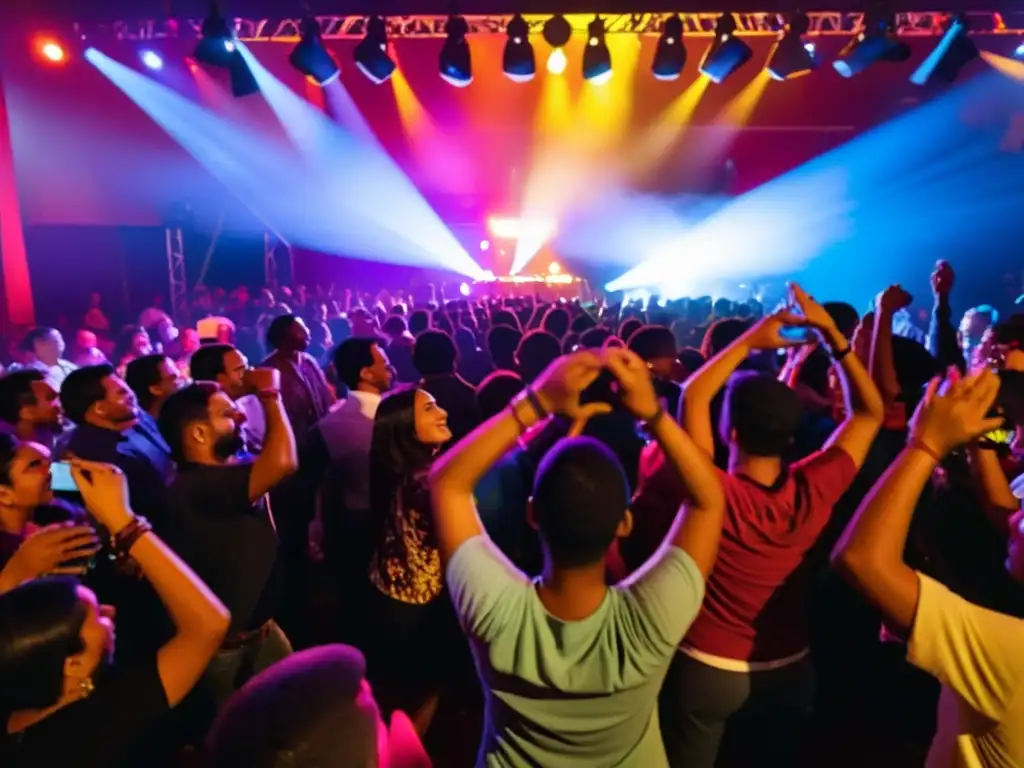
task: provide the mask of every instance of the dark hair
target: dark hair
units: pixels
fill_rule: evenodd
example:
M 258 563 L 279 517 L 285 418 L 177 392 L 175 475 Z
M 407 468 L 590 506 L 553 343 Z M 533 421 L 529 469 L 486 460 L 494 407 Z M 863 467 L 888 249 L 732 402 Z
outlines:
M 364 766 L 377 763 L 377 711 L 371 700 L 361 696 L 366 664 L 363 655 L 355 648 L 339 645 L 327 645 L 298 652 L 266 669 L 246 683 L 219 712 L 206 740 L 207 765 L 211 768 L 309 768 L 316 766 Z
M 159 384 L 161 376 L 158 368 L 162 362 L 168 359 L 165 354 L 151 354 L 133 360 L 126 366 L 125 381 L 135 394 L 141 407 L 147 412 L 156 400 L 149 387 Z
M 418 388 L 406 387 L 386 395 L 380 402 L 374 421 L 370 453 L 370 495 L 371 517 L 375 525 L 383 526 L 394 514 L 402 486 L 408 486 L 416 474 L 429 468 L 433 455 L 433 447 L 423 444 L 416 438 L 415 421 L 415 399 Z
M 408 329 L 413 335 L 417 335 L 429 329 L 431 324 L 431 315 L 428 310 L 418 309 L 413 312 L 409 317 L 408 324 Z
M 860 321 L 860 317 L 855 307 L 845 302 L 837 301 L 830 301 L 822 304 L 822 306 L 829 315 L 841 333 L 848 339 L 851 339 Z
M 78 426 L 85 423 L 86 414 L 92 406 L 106 398 L 106 391 L 103 385 L 104 380 L 115 375 L 115 368 L 108 363 L 76 369 L 67 376 L 61 387 L 60 396 L 63 409 L 68 419 Z
M 617 335 L 621 339 L 625 340 L 629 339 L 634 332 L 643 326 L 643 322 L 639 319 L 635 317 L 628 317 L 620 324 Z
M 829 381 L 829 374 L 832 362 L 829 354 L 820 347 L 813 349 L 799 370 L 798 382 L 808 387 L 821 397 L 828 397 L 830 392 Z
M 339 378 L 349 390 L 354 390 L 359 383 L 362 370 L 374 365 L 373 347 L 378 344 L 378 340 L 371 337 L 350 337 L 338 345 L 335 350 L 333 359 L 335 370 Z
M 598 350 L 602 349 L 606 341 L 614 335 L 608 329 L 599 326 L 587 330 L 581 334 L 579 341 L 579 346 L 584 349 L 594 349 Z
M 780 457 L 791 444 L 802 416 L 802 405 L 796 392 L 772 376 L 753 372 L 740 372 L 732 376 L 727 386 L 724 404 L 720 420 L 720 435 L 726 444 L 730 443 L 731 432 L 735 429 L 737 445 L 744 451 L 755 456 Z
M 34 404 L 36 400 L 36 396 L 32 387 L 33 383 L 45 380 L 45 376 L 41 371 L 34 369 L 25 369 L 8 373 L 0 377 L 0 420 L 15 425 L 19 420 L 19 415 L 22 408 Z
M 692 374 L 706 363 L 706 359 L 700 350 L 692 347 L 685 347 L 679 352 L 678 359 L 686 371 L 688 375 Z
M 297 316 L 290 313 L 286 313 L 276 317 L 269 323 L 266 333 L 266 342 L 269 349 L 274 350 L 280 349 L 285 343 L 290 329 L 300 320 Z
M 546 454 L 537 471 L 533 488 L 534 517 L 542 539 L 553 561 L 561 567 L 574 567 L 592 564 L 602 560 L 612 542 L 629 504 L 628 484 L 621 465 L 612 452 L 602 443 L 591 438 L 562 439 Z
M 482 419 L 486 420 L 499 413 L 509 405 L 513 397 L 523 390 L 525 385 L 521 377 L 514 372 L 499 370 L 491 373 L 481 382 L 476 391 L 476 403 Z
M 997 323 L 993 327 L 993 333 L 997 344 L 1004 345 L 1014 345 L 1018 349 L 1024 349 L 1024 314 L 1016 313 L 1006 319 Z
M 215 344 L 203 345 L 192 354 L 189 360 L 189 372 L 193 381 L 216 381 L 217 377 L 225 373 L 225 356 L 236 349 L 230 344 Z
M 751 327 L 750 321 L 733 318 L 726 318 L 714 322 L 705 333 L 700 352 L 708 359 L 716 355 L 738 339 Z
M 391 336 L 399 336 L 405 333 L 408 329 L 404 316 L 392 314 L 385 320 L 383 327 L 383 331 Z
M 470 328 L 462 326 L 455 329 L 454 341 L 461 355 L 466 355 L 474 354 L 478 350 L 476 336 Z
M 52 327 L 42 326 L 38 326 L 29 330 L 24 337 L 20 345 L 21 350 L 25 352 L 33 352 L 36 343 L 45 340 L 47 336 L 54 334 L 59 334 L 58 329 Z
M 633 333 L 628 340 L 627 345 L 629 349 L 645 361 L 650 361 L 657 358 L 665 358 L 676 359 L 677 351 L 675 337 L 671 330 L 663 326 L 655 325 L 648 325 L 642 327 Z
M 86 616 L 86 609 L 78 595 L 78 583 L 74 579 L 62 577 L 32 580 L 0 596 L 0 712 L 8 713 L 24 709 L 43 709 L 56 704 L 63 692 L 64 668 L 66 658 L 83 651 L 81 632 Z
M 416 340 L 413 351 L 413 361 L 416 368 L 422 376 L 448 374 L 454 373 L 457 359 L 457 349 L 451 337 L 442 331 L 425 331 Z
M 515 366 L 515 358 L 516 350 L 522 338 L 522 333 L 515 328 L 508 325 L 494 324 L 487 336 L 487 345 L 488 351 L 496 368 L 506 370 L 513 370 Z
M 527 383 L 531 383 L 556 359 L 561 356 L 561 346 L 558 339 L 546 331 L 537 329 L 529 332 L 521 340 L 516 351 L 516 359 L 519 373 Z
M 135 336 L 143 333 L 148 334 L 148 331 L 140 325 L 128 325 L 123 327 L 118 335 L 112 355 L 112 359 L 114 363 L 119 365 L 122 359 L 128 354 Z
M 542 324 L 542 328 L 560 340 L 565 336 L 568 331 L 571 319 L 569 312 L 562 307 L 556 306 L 548 310 L 543 319 Z
M 921 343 L 911 339 L 895 335 L 892 338 L 892 353 L 893 365 L 900 390 L 897 400 L 905 403 L 908 416 L 912 413 L 921 399 L 924 389 L 932 378 L 940 373 L 941 368 L 936 360 Z
M 185 461 L 183 434 L 186 427 L 197 422 L 206 422 L 209 418 L 209 402 L 214 395 L 221 391 L 219 384 L 204 381 L 191 384 L 169 396 L 161 408 L 158 420 L 158 425 L 161 433 L 171 450 L 172 459 L 179 463 Z
M 498 309 L 493 312 L 491 318 L 491 323 L 494 328 L 505 326 L 510 328 L 521 334 L 522 330 L 522 324 L 515 312 L 508 309 Z
M 6 485 L 10 486 L 12 483 L 12 476 L 11 471 L 15 455 L 20 442 L 15 436 L 5 433 L 0 433 L 0 485 Z

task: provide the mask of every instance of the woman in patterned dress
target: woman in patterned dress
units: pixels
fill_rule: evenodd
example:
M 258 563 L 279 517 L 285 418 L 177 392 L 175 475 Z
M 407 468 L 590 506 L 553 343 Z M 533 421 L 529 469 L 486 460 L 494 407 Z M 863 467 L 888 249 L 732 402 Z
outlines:
M 378 543 L 369 568 L 370 595 L 367 605 L 367 633 L 364 650 L 368 658 L 370 678 L 381 701 L 410 713 L 420 735 L 425 733 L 436 709 L 440 688 L 451 668 L 449 661 L 455 657 L 461 635 L 444 588 L 442 568 L 435 541 L 426 478 L 434 457 L 452 435 L 447 425 L 447 413 L 422 389 L 408 388 L 394 392 L 382 400 L 375 417 L 370 457 L 370 488 L 371 514 L 379 529 Z

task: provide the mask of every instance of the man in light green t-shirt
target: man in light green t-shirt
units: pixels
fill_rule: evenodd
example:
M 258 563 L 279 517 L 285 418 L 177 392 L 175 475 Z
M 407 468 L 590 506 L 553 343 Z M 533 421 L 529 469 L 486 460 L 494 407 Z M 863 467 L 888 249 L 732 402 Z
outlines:
M 713 566 L 722 524 L 724 498 L 710 460 L 662 409 L 643 361 L 627 350 L 613 348 L 603 353 L 583 352 L 557 359 L 509 408 L 474 431 L 436 464 L 430 478 L 435 529 L 452 599 L 471 644 L 486 697 L 486 715 L 477 766 L 630 766 L 656 768 L 667 766 L 657 716 L 657 694 L 676 647 L 701 606 L 705 579 Z M 578 422 L 608 409 L 608 405 L 579 403 L 580 394 L 606 368 L 615 376 L 623 405 L 647 427 L 683 480 L 691 503 L 680 512 L 662 547 L 634 576 L 612 587 L 606 586 L 605 557 L 616 537 L 627 536 L 632 525 L 627 484 L 620 465 L 604 445 L 589 439 L 564 440 L 547 455 L 538 470 L 528 516 L 539 533 L 545 560 L 542 576 L 532 581 L 510 564 L 484 534 L 472 500 L 475 484 L 515 443 L 521 434 L 556 412 Z

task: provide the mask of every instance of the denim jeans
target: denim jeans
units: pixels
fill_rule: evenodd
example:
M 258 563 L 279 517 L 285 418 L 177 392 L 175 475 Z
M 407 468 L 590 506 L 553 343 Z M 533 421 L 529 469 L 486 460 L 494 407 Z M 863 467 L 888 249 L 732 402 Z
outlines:
M 290 642 L 276 622 L 271 621 L 268 634 L 240 648 L 219 651 L 213 658 L 207 668 L 203 681 L 218 711 L 235 691 L 242 687 L 250 678 L 293 653 Z

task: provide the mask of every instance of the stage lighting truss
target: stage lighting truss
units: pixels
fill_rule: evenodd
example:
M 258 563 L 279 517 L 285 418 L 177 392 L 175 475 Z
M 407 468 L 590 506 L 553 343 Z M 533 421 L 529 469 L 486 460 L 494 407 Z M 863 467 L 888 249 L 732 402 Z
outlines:
M 612 65 L 610 52 L 605 37 L 605 29 L 604 22 L 598 15 L 588 25 L 588 37 L 587 44 L 584 49 L 582 69 L 583 79 L 595 85 L 602 85 L 610 80 L 612 76 Z
M 446 39 L 442 47 L 439 57 L 439 71 L 442 79 L 456 87 L 467 87 L 472 81 L 472 72 L 470 48 L 466 36 L 470 27 L 463 16 L 450 16 L 445 25 Z
M 779 35 L 779 39 L 770 51 L 765 69 L 773 79 L 782 81 L 808 74 L 818 66 L 813 44 L 806 42 L 803 36 L 807 33 L 810 25 L 807 15 L 801 12 L 795 12 L 786 27 Z
M 652 64 L 652 74 L 657 80 L 669 81 L 678 79 L 686 63 L 687 54 L 683 38 L 683 21 L 677 13 L 664 21 Z
M 968 25 L 965 18 L 958 17 L 951 20 L 949 27 L 935 48 L 913 74 L 910 79 L 912 83 L 923 86 L 934 78 L 950 83 L 954 82 L 961 68 L 979 56 L 978 48 L 968 36 Z
M 536 65 L 533 47 L 528 38 L 529 34 L 529 26 L 523 17 L 517 14 L 509 22 L 507 28 L 507 40 L 503 55 L 503 71 L 513 82 L 526 82 L 532 79 L 536 71 Z
M 715 26 L 715 38 L 708 48 L 698 70 L 716 85 L 721 83 L 750 59 L 752 55 L 752 49 L 736 36 L 737 24 L 733 14 L 725 13 L 720 16 Z
M 908 60 L 911 51 L 907 44 L 898 39 L 895 15 L 883 10 L 865 14 L 864 26 L 857 34 L 840 52 L 833 64 L 835 71 L 845 78 L 851 78 L 878 61 L 896 62 Z
M 383 38 L 444 38 L 448 16 L 414 15 L 375 17 L 324 14 L 317 16 L 324 40 L 364 38 L 374 24 L 379 24 Z M 204 20 L 186 17 L 132 18 L 100 22 L 75 22 L 75 34 L 86 40 L 113 39 L 123 41 L 151 41 L 201 37 Z M 302 17 L 240 17 L 234 19 L 233 35 L 243 42 L 281 42 L 295 44 L 300 38 Z M 573 33 L 586 34 L 588 17 L 526 14 L 530 35 L 542 34 L 552 47 L 565 46 Z M 1005 12 L 980 10 L 964 13 L 971 34 L 1024 35 L 1024 11 Z M 939 37 L 946 32 L 950 16 L 946 10 L 896 13 L 894 31 L 901 37 Z M 825 11 L 808 11 L 809 35 L 851 35 L 866 27 L 865 12 Z M 658 35 L 670 13 L 607 13 L 602 16 L 607 34 L 633 34 Z M 780 15 L 776 11 L 733 13 L 737 35 L 778 35 Z M 679 13 L 685 37 L 708 37 L 713 36 L 719 13 Z M 505 14 L 463 16 L 471 34 L 504 34 L 513 16 Z M 548 37 L 549 26 L 563 26 L 565 40 L 557 46 Z
M 301 38 L 289 57 L 289 61 L 292 66 L 311 80 L 317 85 L 323 87 L 338 79 L 340 75 L 340 68 L 332 56 L 323 45 L 319 25 L 314 17 L 306 17 L 300 26 L 301 32 Z

